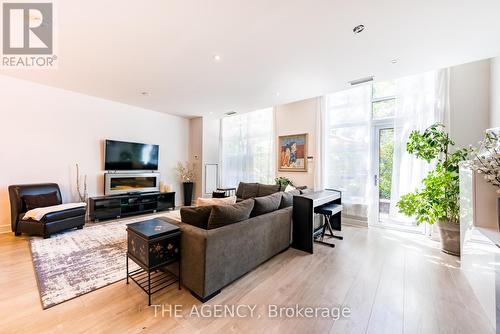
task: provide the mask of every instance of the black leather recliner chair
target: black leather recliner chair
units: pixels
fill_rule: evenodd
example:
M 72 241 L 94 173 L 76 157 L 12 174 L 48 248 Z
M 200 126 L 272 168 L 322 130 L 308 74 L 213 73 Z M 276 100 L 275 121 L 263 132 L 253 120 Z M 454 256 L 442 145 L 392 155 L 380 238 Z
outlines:
M 23 196 L 28 195 L 38 195 L 50 193 L 55 191 L 58 199 L 58 204 L 62 204 L 62 199 L 60 189 L 58 185 L 54 183 L 46 183 L 44 184 L 9 185 L 9 193 L 11 209 L 11 224 L 12 230 L 17 237 L 23 233 L 34 235 L 38 235 L 47 238 L 52 234 L 67 229 L 75 228 L 82 229 L 85 223 L 86 207 L 75 208 L 47 214 L 40 221 L 30 220 L 22 220 L 27 211 Z

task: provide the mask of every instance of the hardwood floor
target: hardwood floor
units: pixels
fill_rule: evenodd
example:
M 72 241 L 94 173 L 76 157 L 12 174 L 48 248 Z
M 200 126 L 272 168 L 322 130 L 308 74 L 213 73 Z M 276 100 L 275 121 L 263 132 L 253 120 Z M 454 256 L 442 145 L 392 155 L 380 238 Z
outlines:
M 155 316 L 154 307 L 148 307 L 146 295 L 134 284 L 127 285 L 122 281 L 46 310 L 41 309 L 27 238 L 16 238 L 11 234 L 0 234 L 0 333 L 166 333 L 191 333 L 195 332 L 212 333 L 230 332 L 245 333 L 488 333 L 494 331 L 471 292 L 455 258 L 439 251 L 439 244 L 422 236 L 373 228 L 369 229 L 345 226 L 344 231 L 345 240 L 336 242 L 336 249 L 315 244 L 315 255 L 310 255 L 291 249 L 275 257 L 224 289 L 220 294 L 205 305 L 256 305 L 260 318 L 199 318 L 190 314 L 192 306 L 202 306 L 185 288 L 180 291 L 173 287 L 153 296 L 153 304 L 182 305 L 182 318 Z M 345 305 L 351 309 L 351 317 L 336 321 L 332 318 L 314 318 L 270 319 L 267 315 L 267 304 L 312 306 L 316 307 Z

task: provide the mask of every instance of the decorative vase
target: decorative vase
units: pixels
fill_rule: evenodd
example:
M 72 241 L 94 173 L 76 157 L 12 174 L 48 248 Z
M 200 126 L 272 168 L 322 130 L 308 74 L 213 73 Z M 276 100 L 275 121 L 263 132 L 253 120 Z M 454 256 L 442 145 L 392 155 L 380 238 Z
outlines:
M 460 256 L 460 224 L 452 223 L 448 221 L 439 221 L 437 225 L 440 231 L 441 240 L 442 246 L 442 251 L 448 254 L 456 256 Z
M 184 201 L 184 206 L 191 206 L 192 201 L 193 189 L 194 183 L 192 182 L 185 182 L 183 183 Z

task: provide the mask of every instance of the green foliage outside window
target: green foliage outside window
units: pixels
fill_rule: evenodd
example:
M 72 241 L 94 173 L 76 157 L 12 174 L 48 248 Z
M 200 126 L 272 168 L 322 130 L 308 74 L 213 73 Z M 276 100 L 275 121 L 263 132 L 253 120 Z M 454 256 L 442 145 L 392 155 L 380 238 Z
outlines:
M 379 199 L 390 199 L 391 197 L 392 174 L 393 166 L 394 137 L 394 129 L 382 129 L 379 136 L 380 140 L 379 153 Z

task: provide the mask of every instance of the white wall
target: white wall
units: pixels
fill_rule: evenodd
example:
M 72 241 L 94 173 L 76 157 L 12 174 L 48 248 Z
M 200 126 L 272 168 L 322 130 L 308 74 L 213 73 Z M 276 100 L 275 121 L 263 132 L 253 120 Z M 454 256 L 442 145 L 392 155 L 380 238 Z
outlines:
M 203 197 L 211 197 L 211 193 L 208 193 L 205 187 L 205 164 L 219 164 L 219 150 L 220 120 L 216 118 L 204 117 L 203 120 Z M 220 175 L 219 175 L 218 183 L 220 183 Z M 220 165 L 218 167 L 219 173 L 220 174 Z
M 490 101 L 491 110 L 490 115 L 490 128 L 496 127 L 500 127 L 500 57 L 497 57 L 491 60 L 490 82 L 491 80 Z
M 275 124 L 277 137 L 278 136 L 308 133 L 308 156 L 316 157 L 316 118 L 318 114 L 320 106 L 320 98 L 319 97 L 282 105 L 276 107 Z M 292 180 L 295 185 L 302 186 L 306 185 L 310 188 L 314 188 L 314 168 L 315 166 L 314 161 L 308 165 L 308 172 L 277 172 L 277 176 L 282 177 L 286 177 Z
M 177 161 L 187 161 L 188 155 L 189 123 L 187 119 L 144 109 L 7 77 L 0 75 L 0 156 L 2 169 L 0 175 L 0 226 L 10 225 L 10 208 L 7 187 L 12 184 L 46 182 L 55 182 L 60 185 L 64 201 L 76 200 L 75 183 L 75 162 L 80 164 L 81 172 L 88 175 L 88 189 L 91 196 L 103 193 L 103 140 L 107 138 L 128 141 L 151 143 L 160 145 L 160 170 L 163 181 L 172 186 L 177 193 L 177 202 L 181 199 L 180 183 L 174 169 Z
M 488 59 L 452 67 L 450 71 L 450 135 L 455 141 L 458 147 L 464 147 L 470 144 L 475 145 L 482 138 L 484 130 L 490 127 L 490 60 Z
M 201 197 L 202 193 L 203 175 L 203 167 L 202 169 L 203 161 L 203 120 L 201 117 L 189 119 L 189 146 L 188 161 L 195 164 L 196 174 L 197 178 L 194 185 L 194 199 Z

